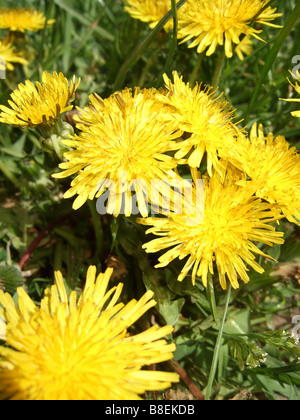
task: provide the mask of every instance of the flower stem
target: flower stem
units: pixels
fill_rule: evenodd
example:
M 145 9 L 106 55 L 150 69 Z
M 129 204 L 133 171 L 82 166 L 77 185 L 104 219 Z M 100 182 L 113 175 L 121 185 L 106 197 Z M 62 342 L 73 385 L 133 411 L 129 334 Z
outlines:
M 156 62 L 157 58 L 157 53 L 154 54 L 153 53 L 147 61 L 139 79 L 137 86 L 141 88 L 143 88 L 145 83 L 146 78 L 148 74 L 149 70 L 154 63 Z
M 209 400 L 211 395 L 212 387 L 214 380 L 218 364 L 218 360 L 221 346 L 222 342 L 223 332 L 226 319 L 230 300 L 231 294 L 231 285 L 229 285 L 227 293 L 225 306 L 222 321 L 220 326 L 218 335 L 214 351 L 213 359 L 210 372 L 206 393 L 205 400 Z
M 168 74 L 170 72 L 174 58 L 178 46 L 177 44 L 178 24 L 178 18 L 177 13 L 176 0 L 171 0 L 172 5 L 173 21 L 173 33 L 169 49 L 169 53 L 168 56 L 163 72 Z
M 207 296 L 209 301 L 216 326 L 218 326 L 217 307 L 216 303 L 214 286 L 213 282 L 213 278 L 211 274 L 209 272 L 208 278 L 207 289 Z
M 28 261 L 35 250 L 39 245 L 44 238 L 55 228 L 64 222 L 69 216 L 69 214 L 66 214 L 68 215 L 63 216 L 52 223 L 38 235 L 38 236 L 31 244 L 21 259 L 19 263 L 20 268 L 23 269 L 23 268 Z
M 193 88 L 194 85 L 198 75 L 205 53 L 204 52 L 200 54 L 198 54 L 197 60 L 190 77 L 189 82 L 191 88 Z
M 103 253 L 103 242 L 104 244 L 103 235 L 103 230 L 101 221 L 100 216 L 96 209 L 95 203 L 93 201 L 89 200 L 88 199 L 88 204 L 92 218 L 94 227 L 96 242 L 96 254 L 100 259 Z
M 132 68 L 151 44 L 158 34 L 163 28 L 166 24 L 173 16 L 173 10 L 170 10 L 161 20 L 157 25 L 134 49 L 129 55 L 123 64 L 120 68 L 115 81 L 114 86 L 114 91 L 121 90 L 128 71 Z M 176 5 L 177 11 L 181 8 L 187 0 L 179 0 Z
M 218 88 L 225 60 L 225 50 L 222 46 L 219 50 L 219 55 L 217 61 L 215 70 L 212 81 L 212 85 L 214 88 Z

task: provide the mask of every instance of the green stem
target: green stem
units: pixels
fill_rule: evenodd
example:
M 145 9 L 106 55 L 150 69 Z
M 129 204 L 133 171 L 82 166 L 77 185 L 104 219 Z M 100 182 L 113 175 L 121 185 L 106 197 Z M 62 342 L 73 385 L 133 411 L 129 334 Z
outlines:
M 177 48 L 177 44 L 178 24 L 178 20 L 176 4 L 176 0 L 171 0 L 172 5 L 173 23 L 173 33 L 168 56 L 163 72 L 163 73 L 167 73 L 170 71 Z
M 215 70 L 212 81 L 212 85 L 214 88 L 218 88 L 225 60 L 225 48 L 223 47 L 222 46 L 219 50 L 219 54 L 216 65 Z
M 143 70 L 138 82 L 137 86 L 141 87 L 140 88 L 144 87 L 145 81 L 148 74 L 149 70 L 156 61 L 157 59 L 157 53 L 153 54 L 152 54 L 146 63 Z
M 200 54 L 197 54 L 198 56 L 197 60 L 190 77 L 189 82 L 191 88 L 193 87 L 197 78 L 205 53 L 204 52 Z
M 211 309 L 216 325 L 218 326 L 217 306 L 216 303 L 214 286 L 213 282 L 213 278 L 211 274 L 209 272 L 207 287 L 206 292 L 207 290 L 207 296 L 210 303 Z
M 219 355 L 222 342 L 224 327 L 227 315 L 230 300 L 231 294 L 231 285 L 229 285 L 227 293 L 225 306 L 222 321 L 220 326 L 218 335 L 214 351 L 213 359 L 210 372 L 206 393 L 205 400 L 209 400 L 211 395 L 213 382 L 214 382 L 215 377 L 218 364 Z
M 94 226 L 95 235 L 96 241 L 96 253 L 97 257 L 101 257 L 103 253 L 103 247 L 104 241 L 103 234 L 103 230 L 101 221 L 100 216 L 98 213 L 94 202 L 90 200 L 88 200 L 88 204 L 91 214 Z
M 40 64 L 42 68 L 43 66 L 43 62 L 45 47 L 44 49 L 46 31 L 47 29 L 48 22 L 50 19 L 50 17 L 54 8 L 55 8 L 55 4 L 54 0 L 50 0 L 49 3 L 47 10 L 45 22 L 44 27 L 42 32 L 40 48 L 39 49 L 39 54 Z
M 114 91 L 120 90 L 123 86 L 127 73 L 141 57 L 144 51 L 149 47 L 156 37 L 166 24 L 173 16 L 173 12 L 171 9 L 161 20 L 145 39 L 141 41 L 139 45 L 132 51 L 121 67 L 116 78 L 114 86 Z M 182 7 L 187 0 L 180 0 L 176 5 L 177 10 Z

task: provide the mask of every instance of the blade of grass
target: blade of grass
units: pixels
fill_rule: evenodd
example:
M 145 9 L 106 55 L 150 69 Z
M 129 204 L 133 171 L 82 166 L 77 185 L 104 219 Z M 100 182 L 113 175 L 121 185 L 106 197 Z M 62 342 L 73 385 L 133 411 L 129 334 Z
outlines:
M 63 9 L 64 10 L 84 25 L 89 27 L 93 26 L 95 33 L 96 32 L 101 36 L 106 39 L 110 41 L 114 41 L 114 36 L 107 31 L 103 28 L 99 26 L 94 27 L 92 22 L 81 14 L 72 8 L 68 5 L 62 0 L 54 0 L 56 5 Z
M 262 85 L 270 70 L 283 44 L 288 36 L 292 30 L 295 24 L 300 16 L 300 2 L 298 2 L 295 7 L 293 11 L 287 20 L 276 41 L 273 47 L 270 51 L 265 63 L 265 65 L 262 71 L 259 79 L 254 91 L 248 107 L 248 116 L 253 109 L 261 89 Z
M 50 19 L 50 17 L 55 7 L 55 5 L 54 0 L 50 0 L 48 5 L 44 27 L 42 32 L 41 43 L 39 49 L 39 57 L 41 65 L 44 57 L 44 48 L 45 38 L 48 22 Z
M 63 68 L 65 75 L 68 70 L 70 66 L 71 51 L 71 47 L 73 32 L 73 22 L 72 15 L 67 13 L 65 26 L 64 43 L 64 47 L 63 51 L 64 51 L 62 59 L 63 63 Z
M 114 91 L 117 91 L 121 89 L 125 80 L 127 72 L 133 67 L 140 58 L 144 52 L 146 50 L 166 24 L 173 16 L 173 10 L 170 10 L 161 20 L 153 30 L 148 34 L 146 38 L 142 40 L 138 46 L 132 51 L 121 67 L 116 78 L 114 86 Z M 176 5 L 176 9 L 179 10 L 184 4 L 188 0 L 180 0 Z

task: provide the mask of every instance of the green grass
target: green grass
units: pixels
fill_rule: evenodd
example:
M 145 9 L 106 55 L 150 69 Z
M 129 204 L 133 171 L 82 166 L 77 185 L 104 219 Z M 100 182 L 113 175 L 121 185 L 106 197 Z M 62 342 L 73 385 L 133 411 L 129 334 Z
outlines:
M 147 255 L 140 246 L 146 242 L 145 229 L 136 223 L 135 218 L 98 216 L 92 203 L 75 212 L 72 208 L 71 200 L 62 200 L 62 194 L 69 186 L 69 179 L 58 182 L 50 178 L 59 163 L 58 159 L 43 152 L 36 131 L 24 131 L 0 124 L 0 255 L 0 282 L 12 295 L 22 281 L 34 301 L 39 302 L 46 287 L 53 283 L 53 271 L 61 269 L 70 289 L 82 287 L 87 267 L 93 263 L 102 271 L 113 258 L 124 286 L 123 300 L 140 297 L 148 287 L 153 290 L 158 303 L 153 315 L 159 324 L 172 323 L 175 327 L 174 339 L 177 346 L 175 357 L 198 388 L 205 394 L 221 321 L 228 296 L 217 286 L 209 294 L 199 282 L 194 288 L 188 278 L 179 284 L 175 279 L 183 263 L 175 262 L 165 269 L 153 269 L 157 256 Z M 81 107 L 87 104 L 89 95 L 96 92 L 104 98 L 124 87 L 163 87 L 162 73 L 176 69 L 187 80 L 212 84 L 218 56 L 199 58 L 195 50 L 187 48 L 186 44 L 176 44 L 173 32 L 168 35 L 161 30 L 165 21 L 152 31 L 144 24 L 129 17 L 119 0 L 107 0 L 103 2 L 92 0 L 7 1 L 8 6 L 30 6 L 40 10 L 50 19 L 55 18 L 56 22 L 52 28 L 26 36 L 26 50 L 32 57 L 26 71 L 20 66 L 0 83 L 0 103 L 5 105 L 11 91 L 26 79 L 39 80 L 43 71 L 62 71 L 68 79 L 75 75 L 82 79 L 74 104 Z M 213 364 L 215 375 L 210 375 L 209 392 L 211 399 L 230 399 L 247 389 L 253 399 L 279 399 L 298 400 L 300 396 L 300 376 L 298 360 L 300 351 L 283 331 L 292 332 L 292 317 L 300 312 L 299 285 L 300 229 L 283 221 L 280 226 L 285 232 L 285 244 L 267 250 L 279 263 L 259 259 L 266 273 L 260 275 L 250 270 L 251 282 L 231 294 L 222 336 L 219 336 L 217 357 Z M 240 125 L 250 128 L 254 122 L 263 123 L 267 131 L 285 135 L 290 144 L 300 146 L 300 120 L 290 116 L 298 105 L 278 100 L 290 96 L 290 86 L 286 78 L 293 67 L 292 58 L 299 53 L 300 26 L 299 22 L 300 8 L 299 1 L 273 1 L 284 16 L 275 22 L 282 25 L 283 29 L 264 27 L 263 35 L 267 43 L 255 42 L 254 52 L 241 63 L 237 57 L 226 59 L 219 82 L 220 89 L 236 111 L 237 118 L 245 120 Z M 278 273 L 278 264 L 285 264 L 287 268 L 284 274 Z M 177 18 L 173 2 L 173 9 L 166 18 Z M 189 391 L 183 381 L 177 388 Z M 35 247 L 29 248 L 38 237 Z M 171 369 L 170 365 L 165 364 L 165 369 Z M 29 257 L 24 264 L 24 255 Z M 265 352 L 268 356 L 263 363 Z

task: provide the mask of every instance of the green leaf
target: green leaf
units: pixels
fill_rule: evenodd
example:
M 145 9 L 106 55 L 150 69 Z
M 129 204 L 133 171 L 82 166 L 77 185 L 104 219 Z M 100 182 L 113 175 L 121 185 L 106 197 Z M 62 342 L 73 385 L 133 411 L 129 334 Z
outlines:
M 227 344 L 225 344 L 220 347 L 220 351 L 219 355 L 217 372 L 218 380 L 220 380 L 226 376 L 226 371 L 229 364 L 230 357 L 229 354 L 229 349 Z
M 22 275 L 22 274 L 19 269 L 15 266 L 0 266 L 0 285 L 2 284 L 5 291 L 12 295 L 14 295 L 15 294 L 18 287 L 22 287 L 24 285 L 24 281 Z
M 58 5 L 61 9 L 65 10 L 68 14 L 76 19 L 82 24 L 85 26 L 93 27 L 93 22 L 90 21 L 90 20 L 70 6 L 67 1 L 59 0 L 54 0 L 56 5 Z M 114 36 L 109 33 L 108 31 L 103 28 L 99 26 L 94 26 L 94 31 L 96 32 L 105 39 L 110 41 L 114 41 Z
M 144 251 L 140 248 L 136 250 L 138 257 L 139 266 L 142 272 L 143 280 L 145 285 L 148 290 L 152 290 L 155 294 L 154 298 L 157 302 L 156 308 L 163 317 L 168 325 L 174 325 L 178 320 L 183 306 L 185 302 L 185 298 L 175 299 L 175 294 L 171 292 L 166 283 L 165 278 L 164 270 L 160 270 L 153 268 L 149 262 L 148 258 Z
M 181 313 L 181 310 L 185 302 L 185 299 L 181 298 L 174 301 L 171 301 L 167 299 L 159 300 L 158 305 L 158 310 L 165 320 L 168 325 L 175 325 L 178 320 Z
M 144 236 L 144 232 L 141 232 L 141 226 L 136 224 L 132 222 L 128 219 L 120 216 L 112 222 L 112 227 L 113 245 L 116 246 L 118 241 L 126 253 L 134 257 L 137 257 L 137 248 L 141 248 L 143 242 Z
M 284 366 L 272 368 L 259 368 L 255 369 L 255 372 L 262 372 L 267 373 L 266 372 L 273 375 L 276 374 L 280 374 L 295 373 L 300 372 L 300 363 L 296 363 L 286 366 Z
M 300 357 L 300 348 L 296 346 L 297 340 L 289 334 L 284 331 L 280 330 L 274 331 L 268 331 L 260 333 L 251 334 L 251 336 L 261 341 L 266 344 L 279 348 L 292 355 L 293 357 L 298 358 Z
M 190 278 L 186 277 L 183 281 L 179 282 L 177 279 L 178 275 L 169 269 L 166 269 L 166 280 L 167 284 L 171 291 L 180 296 L 190 296 L 196 299 L 196 300 L 200 299 L 204 299 L 206 309 L 210 309 L 210 305 L 206 298 L 204 287 L 200 284 L 193 285 Z
M 174 353 L 174 359 L 178 361 L 179 361 L 193 354 L 199 345 L 199 343 L 194 341 L 187 341 L 184 343 L 180 344 L 176 344 L 176 350 Z
M 7 258 L 7 254 L 5 249 L 4 248 L 0 248 L 0 262 L 6 262 Z
M 242 371 L 247 366 L 252 369 L 258 366 L 266 360 L 267 353 L 256 344 L 255 342 L 251 341 L 245 337 L 234 336 L 230 336 L 227 342 L 231 356 L 237 361 L 239 366 Z
M 280 279 L 278 275 L 274 275 L 274 267 L 270 267 L 265 269 L 264 273 L 261 274 L 251 269 L 250 273 L 250 277 L 251 281 L 248 283 L 242 286 L 244 290 L 248 292 L 249 293 L 253 293 L 261 289 L 265 289 L 278 282 Z
M 244 309 L 242 310 L 232 311 L 229 315 L 224 327 L 224 333 L 229 334 L 247 334 L 249 333 L 250 325 L 250 310 L 248 309 Z
M 280 244 L 276 244 L 271 247 L 266 248 L 266 254 L 273 258 L 277 261 L 279 259 L 281 252 L 282 245 Z
M 279 261 L 284 262 L 289 262 L 297 258 L 299 258 L 300 254 L 300 241 L 295 235 L 291 235 L 282 246 L 281 253 L 279 260 Z
M 154 298 L 157 303 L 156 308 L 167 324 L 174 325 L 179 318 L 183 306 L 185 302 L 184 298 L 177 299 L 176 295 L 168 286 L 166 279 L 165 270 L 160 270 L 153 267 L 150 262 L 151 257 L 141 248 L 144 240 L 144 233 L 138 225 L 128 219 L 120 217 L 117 222 L 119 227 L 115 226 L 114 231 L 117 236 L 116 240 L 127 254 L 135 258 L 141 271 L 143 282 L 147 290 L 151 290 L 155 293 Z M 174 279 L 174 283 L 176 284 L 177 279 Z
M 23 135 L 18 141 L 10 145 L 10 147 L 8 147 L 0 148 L 1 151 L 13 157 L 22 159 L 25 155 L 24 154 L 24 148 L 26 137 L 26 135 Z

